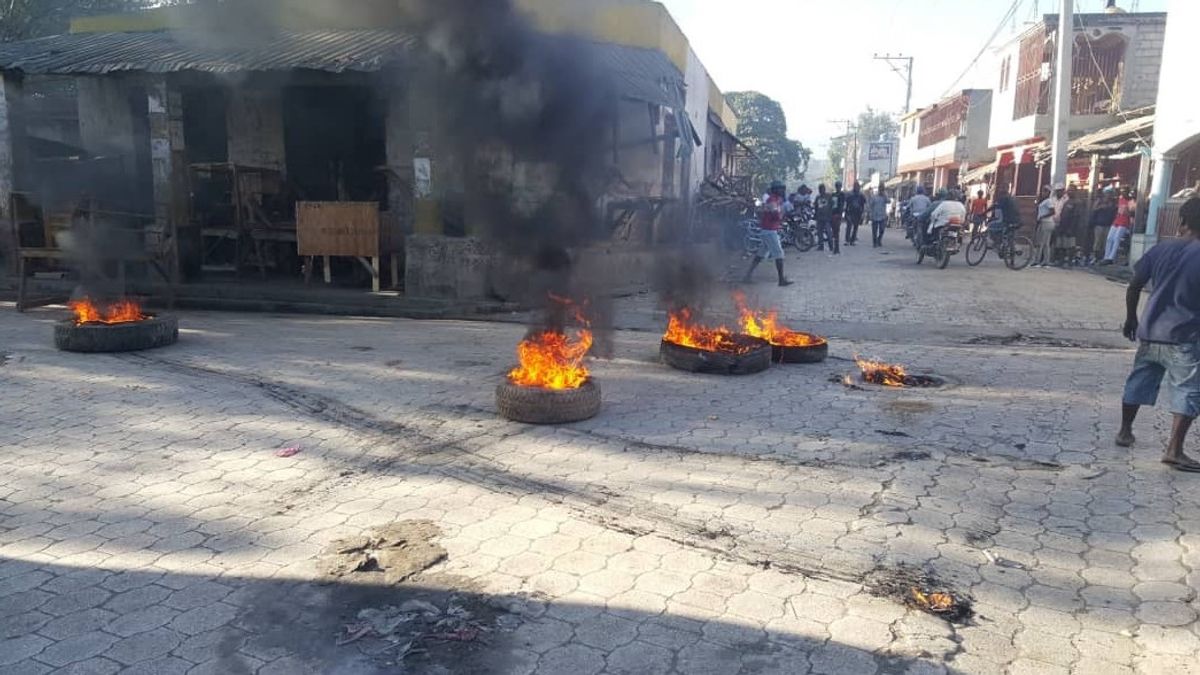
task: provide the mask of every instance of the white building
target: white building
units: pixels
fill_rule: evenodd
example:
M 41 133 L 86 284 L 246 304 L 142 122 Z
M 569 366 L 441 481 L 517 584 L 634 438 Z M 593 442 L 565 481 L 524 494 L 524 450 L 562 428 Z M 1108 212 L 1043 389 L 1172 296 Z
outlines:
M 1195 28 L 1200 25 L 1200 3 L 1195 0 L 1173 0 L 1169 6 L 1169 19 L 1164 45 L 1154 137 L 1154 175 L 1150 198 L 1150 208 L 1145 238 L 1135 239 L 1134 252 L 1157 241 L 1160 236 L 1171 236 L 1178 221 L 1178 209 L 1182 200 L 1170 200 L 1171 196 L 1200 182 L 1200 112 L 1195 91 L 1196 84 L 1195 46 L 1191 41 L 1195 39 Z

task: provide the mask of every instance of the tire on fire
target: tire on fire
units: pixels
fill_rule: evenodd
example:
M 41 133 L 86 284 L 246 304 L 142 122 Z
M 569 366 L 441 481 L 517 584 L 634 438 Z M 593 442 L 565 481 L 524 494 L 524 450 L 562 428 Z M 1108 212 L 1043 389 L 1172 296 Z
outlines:
M 599 384 L 592 380 L 587 380 L 580 388 L 556 390 L 518 385 L 506 380 L 496 387 L 496 404 L 499 414 L 506 419 L 527 424 L 561 424 L 585 420 L 595 416 L 599 412 L 601 404 L 601 392 Z
M 772 357 L 775 362 L 789 364 L 808 364 L 821 363 L 827 359 L 829 346 L 827 341 L 822 341 L 817 344 L 804 346 L 772 346 Z
M 773 355 L 773 348 L 767 341 L 739 334 L 736 341 L 750 348 L 748 352 L 738 353 L 702 350 L 684 346 L 664 340 L 660 347 L 660 357 L 664 363 L 674 368 L 688 372 L 729 375 L 742 375 L 762 372 L 770 367 Z
M 105 353 L 147 350 L 172 344 L 178 340 L 178 319 L 169 315 L 160 315 L 133 322 L 110 324 L 78 324 L 73 320 L 60 321 L 54 325 L 55 347 L 64 351 L 90 353 Z

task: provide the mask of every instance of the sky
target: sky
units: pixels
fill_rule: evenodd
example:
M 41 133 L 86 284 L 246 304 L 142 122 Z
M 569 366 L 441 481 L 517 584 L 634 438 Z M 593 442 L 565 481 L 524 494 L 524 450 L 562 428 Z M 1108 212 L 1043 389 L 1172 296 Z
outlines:
M 689 39 L 699 57 L 722 91 L 757 90 L 781 102 L 787 117 L 790 135 L 814 150 L 814 157 L 824 158 L 830 137 L 844 133 L 845 126 L 829 122 L 853 118 L 868 106 L 899 114 L 904 108 L 906 86 L 902 77 L 893 72 L 885 62 L 872 60 L 874 53 L 913 56 L 913 109 L 934 103 L 955 88 L 992 88 L 993 73 L 988 53 L 955 85 L 1013 5 L 1020 2 L 1013 20 L 1007 21 L 993 45 L 998 46 L 1036 17 L 1057 11 L 1058 0 L 659 0 L 667 7 Z M 1166 11 L 1167 0 L 1117 0 L 1125 10 Z M 1106 0 L 1075 0 L 1083 12 L 1103 12 Z

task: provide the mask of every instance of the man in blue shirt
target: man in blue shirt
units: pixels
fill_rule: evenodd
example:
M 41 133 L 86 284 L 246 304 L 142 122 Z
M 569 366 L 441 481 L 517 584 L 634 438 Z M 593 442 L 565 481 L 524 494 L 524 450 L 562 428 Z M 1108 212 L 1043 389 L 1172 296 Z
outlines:
M 1141 405 L 1155 405 L 1162 380 L 1166 378 L 1171 395 L 1171 407 L 1174 417 L 1171 434 L 1162 461 L 1178 470 L 1200 473 L 1200 463 L 1183 453 L 1183 443 L 1193 422 L 1200 413 L 1200 198 L 1194 196 L 1182 211 L 1181 238 L 1155 246 L 1138 263 L 1127 293 L 1127 317 L 1123 331 L 1126 337 L 1140 342 L 1134 366 L 1124 389 L 1122 423 L 1115 442 L 1120 446 L 1129 448 L 1135 441 L 1131 428 Z M 1153 285 L 1153 291 L 1139 325 L 1137 310 L 1142 290 L 1149 283 Z

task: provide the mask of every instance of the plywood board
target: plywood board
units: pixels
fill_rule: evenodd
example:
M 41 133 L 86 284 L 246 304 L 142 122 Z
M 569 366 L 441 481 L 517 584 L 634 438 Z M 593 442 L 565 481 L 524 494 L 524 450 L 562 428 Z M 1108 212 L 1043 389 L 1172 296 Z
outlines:
M 302 256 L 339 256 L 376 257 L 380 255 L 380 212 L 377 202 L 296 202 L 298 254 Z

